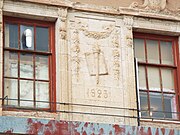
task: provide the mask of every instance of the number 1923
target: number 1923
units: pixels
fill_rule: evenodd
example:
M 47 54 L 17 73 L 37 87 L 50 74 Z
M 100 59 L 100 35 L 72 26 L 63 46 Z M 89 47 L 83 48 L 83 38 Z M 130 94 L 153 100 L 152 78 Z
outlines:
M 107 90 L 103 90 L 98 88 L 94 88 L 92 89 L 88 89 L 89 95 L 90 97 L 97 98 L 103 98 L 107 99 L 109 96 L 108 91 Z

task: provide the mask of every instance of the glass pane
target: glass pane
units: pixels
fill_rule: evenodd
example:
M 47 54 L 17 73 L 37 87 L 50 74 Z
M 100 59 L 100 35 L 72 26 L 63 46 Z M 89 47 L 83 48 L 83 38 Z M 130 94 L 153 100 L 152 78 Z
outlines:
M 4 54 L 4 75 L 8 77 L 18 77 L 18 57 L 17 53 L 14 53 L 5 51 Z
M 38 81 L 40 82 L 36 82 L 36 100 L 39 101 L 47 101 L 45 104 L 45 102 L 36 102 L 36 107 L 41 108 L 49 108 L 49 103 L 46 103 L 48 102 L 49 102 L 49 82 L 42 82 Z
M 160 91 L 160 82 L 159 69 L 157 68 L 149 67 L 147 68 L 148 70 L 148 79 L 149 89 L 151 90 Z
M 148 89 L 146 87 L 146 80 L 145 71 L 145 67 L 141 66 L 138 67 L 139 79 L 139 86 L 141 90 L 146 89 L 144 90 Z
M 33 78 L 33 59 L 32 55 L 28 54 L 23 54 L 23 52 L 20 56 L 20 77 L 23 78 Z
M 161 69 L 162 77 L 163 91 L 170 92 L 174 92 L 174 75 L 173 70 L 169 69 Z
M 149 113 L 148 110 L 148 103 L 147 94 L 145 93 L 140 93 L 140 101 L 141 113 L 142 117 L 145 116 L 149 116 L 148 113 Z
M 15 79 L 4 79 L 4 97 L 7 96 L 9 97 L 7 98 L 14 99 L 16 100 L 8 100 L 8 103 L 7 100 L 4 100 L 4 104 L 7 105 L 12 105 L 17 106 L 18 104 L 18 81 Z
M 34 28 L 30 26 L 26 26 L 22 25 L 20 27 L 20 32 L 21 40 L 20 38 L 21 44 L 21 49 L 32 50 L 34 50 Z
M 34 105 L 33 100 L 33 81 L 25 80 L 20 80 L 20 100 L 31 100 L 29 101 L 20 101 L 20 106 L 22 106 L 33 107 L 33 103 Z
M 145 62 L 145 54 L 144 41 L 143 39 L 136 39 L 135 37 L 134 42 L 134 47 L 135 57 L 139 60 L 137 61 Z
M 38 27 L 36 27 L 36 50 L 41 51 L 49 51 L 49 34 L 48 30 L 50 30 L 48 28 Z
M 161 52 L 162 64 L 166 64 L 173 65 L 174 64 L 173 57 L 172 46 L 172 42 L 160 42 L 161 46 Z
M 152 40 L 146 40 L 147 48 L 147 53 L 148 63 L 160 63 L 159 60 L 159 52 L 158 45 L 158 41 Z
M 151 93 L 150 96 L 150 113 L 151 117 L 164 118 L 164 113 L 161 111 L 163 111 L 162 102 L 162 95 L 157 93 Z
M 171 94 L 166 94 L 165 96 L 164 94 L 164 99 L 165 113 L 166 111 L 165 116 L 167 118 L 172 118 L 176 119 L 177 118 L 177 114 L 175 113 L 171 113 L 173 112 L 177 112 L 176 106 L 176 102 L 175 95 Z
M 49 80 L 49 76 L 48 61 L 48 56 L 44 56 L 38 55 L 36 57 L 36 79 L 47 80 Z
M 5 24 L 5 47 L 16 48 L 18 48 L 18 25 L 12 24 Z

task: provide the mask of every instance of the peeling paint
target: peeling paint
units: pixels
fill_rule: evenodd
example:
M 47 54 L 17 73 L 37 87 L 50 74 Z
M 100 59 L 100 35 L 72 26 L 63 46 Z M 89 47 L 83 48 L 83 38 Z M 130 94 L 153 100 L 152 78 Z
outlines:
M 85 122 L 79 122 L 63 121 L 53 120 L 41 119 L 27 118 L 13 117 L 1 116 L 0 119 L 0 132 L 2 132 L 6 134 L 16 133 L 17 134 L 23 134 L 50 135 L 178 135 L 180 134 L 180 130 L 171 129 L 163 128 L 143 127 L 128 126 L 120 125 L 114 124 L 116 125 L 110 124 L 104 124 Z
M 7 134 L 12 133 L 13 133 L 13 129 L 11 129 L 4 132 Z
M 113 127 L 115 130 L 115 134 L 125 133 L 125 128 L 123 128 L 118 125 L 114 125 Z

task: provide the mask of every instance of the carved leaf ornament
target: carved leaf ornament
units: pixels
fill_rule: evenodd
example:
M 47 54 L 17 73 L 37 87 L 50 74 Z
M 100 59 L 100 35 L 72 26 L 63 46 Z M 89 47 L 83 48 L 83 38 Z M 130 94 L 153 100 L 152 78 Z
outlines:
M 144 3 L 141 5 L 140 6 L 137 2 L 133 2 L 131 5 L 132 8 L 149 9 L 156 10 L 160 11 L 165 9 L 167 4 L 167 0 L 144 0 Z

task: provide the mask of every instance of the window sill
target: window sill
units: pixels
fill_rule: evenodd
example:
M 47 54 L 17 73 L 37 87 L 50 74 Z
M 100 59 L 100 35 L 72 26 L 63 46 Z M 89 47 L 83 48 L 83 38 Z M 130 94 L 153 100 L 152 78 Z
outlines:
M 60 116 L 58 115 L 60 114 L 54 113 L 43 111 L 33 111 L 35 110 L 27 111 L 21 110 L 17 111 L 13 110 L 3 110 L 2 112 L 2 116 L 6 116 L 19 117 L 35 118 L 39 118 L 52 119 L 56 119 Z
M 49 108 L 36 108 L 28 107 L 24 107 L 10 106 L 3 106 L 2 110 L 3 109 L 5 111 L 19 111 L 30 112 L 34 111 L 35 113 L 35 111 L 44 112 L 54 112 L 56 111 L 51 111 L 51 109 Z

